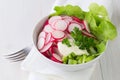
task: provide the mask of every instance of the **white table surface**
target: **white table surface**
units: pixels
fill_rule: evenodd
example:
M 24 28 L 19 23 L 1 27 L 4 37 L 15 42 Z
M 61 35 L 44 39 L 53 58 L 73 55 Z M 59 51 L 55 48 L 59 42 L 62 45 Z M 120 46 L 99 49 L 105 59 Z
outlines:
M 28 74 L 27 72 L 21 70 L 20 67 L 20 62 L 18 63 L 12 63 L 5 59 L 4 60 L 4 55 L 9 54 L 26 46 L 27 45 L 31 44 L 32 40 L 32 32 L 34 27 L 39 20 L 44 16 L 48 14 L 55 0 L 0 0 L 0 80 L 27 80 Z M 120 41 L 120 14 L 119 5 L 120 1 L 118 0 L 114 0 L 113 6 L 114 8 L 114 12 L 112 20 L 116 26 L 118 30 L 118 36 L 114 41 L 110 42 L 105 54 L 103 58 L 101 58 L 95 70 L 91 79 L 92 80 L 120 80 L 120 68 L 119 70 L 120 64 Z

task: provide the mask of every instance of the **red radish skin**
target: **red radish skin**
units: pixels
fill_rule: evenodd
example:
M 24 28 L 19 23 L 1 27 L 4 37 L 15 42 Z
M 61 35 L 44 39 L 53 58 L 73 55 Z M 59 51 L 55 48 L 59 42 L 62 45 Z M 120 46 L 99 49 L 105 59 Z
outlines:
M 49 42 L 48 44 L 44 45 L 44 46 L 40 51 L 40 52 L 44 52 L 48 50 L 52 45 L 53 42 Z
M 82 30 L 86 28 L 85 27 L 84 23 L 80 23 L 74 20 L 72 20 L 70 24 L 75 23 L 80 25 Z
M 51 60 L 55 61 L 56 62 L 62 63 L 62 60 L 60 56 L 55 53 L 54 53 L 51 58 Z
M 58 55 L 62 58 L 64 56 L 59 52 L 58 47 L 53 47 L 54 53 L 56 53 Z
M 49 51 L 52 55 L 54 52 L 54 50 L 52 46 L 49 48 Z
M 70 23 L 73 19 L 71 17 L 67 16 L 62 16 L 62 18 L 67 24 L 68 26 Z
M 43 27 L 43 31 L 39 34 L 38 39 L 38 48 L 41 53 L 48 58 L 56 62 L 61 63 L 62 63 L 62 59 L 63 55 L 62 56 L 58 49 L 57 43 L 62 41 L 63 39 L 67 37 L 71 39 L 72 37 L 70 36 L 70 32 L 76 27 L 77 27 L 83 32 L 81 33 L 89 37 L 95 38 L 95 36 L 93 36 L 93 35 L 89 33 L 89 28 L 86 22 L 87 21 L 81 20 L 80 19 L 76 17 L 62 16 L 55 16 L 53 17 L 52 17 L 45 22 Z
M 39 50 L 43 48 L 45 43 L 45 39 L 43 38 L 39 38 L 38 41 L 38 48 Z
M 67 27 L 67 23 L 63 20 L 57 20 L 54 25 L 54 28 L 57 30 L 65 31 Z
M 72 16 L 72 19 L 80 23 L 83 23 L 83 20 L 81 20 L 78 18 L 74 16 Z
M 50 58 L 51 57 L 48 51 L 42 53 L 45 57 Z
M 64 20 L 67 20 L 72 21 L 73 19 L 71 17 L 67 16 L 62 16 L 63 21 Z
M 54 21 L 58 20 L 62 20 L 62 17 L 60 16 L 54 16 L 50 18 L 48 22 L 50 23 L 48 24 L 53 24 Z
M 59 31 L 55 30 L 57 31 L 52 32 L 52 35 L 54 39 L 61 39 L 65 37 L 65 33 L 63 31 Z
M 54 31 L 54 29 L 50 26 L 52 25 L 48 24 L 44 27 L 43 31 L 46 31 L 44 32 L 50 33 Z
M 86 21 L 84 19 L 84 22 L 85 30 L 90 33 L 90 30 Z
M 43 25 L 44 26 L 48 24 L 48 18 Z
M 82 31 L 83 34 L 89 37 L 95 38 L 96 40 L 96 37 L 88 32 L 84 31 Z
M 51 33 L 48 33 L 46 37 L 45 44 L 48 44 L 51 40 L 52 36 Z
M 52 42 L 54 42 L 55 40 L 52 36 L 50 40 Z

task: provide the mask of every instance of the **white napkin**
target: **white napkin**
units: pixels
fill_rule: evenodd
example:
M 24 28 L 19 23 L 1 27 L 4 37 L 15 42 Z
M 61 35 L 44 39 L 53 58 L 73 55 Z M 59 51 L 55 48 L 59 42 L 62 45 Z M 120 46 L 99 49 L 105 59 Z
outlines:
M 30 73 L 29 79 L 27 80 L 81 80 L 79 79 L 84 80 L 89 80 L 95 67 L 95 65 L 94 65 L 91 67 L 87 69 L 74 72 L 64 71 L 58 69 L 46 63 L 42 62 L 40 57 L 39 54 L 35 54 L 36 52 L 35 50 L 37 49 L 33 49 L 36 47 L 33 47 L 31 51 L 25 60 L 23 61 L 22 65 L 22 69 L 26 71 L 29 71 Z M 73 77 L 70 77 L 71 76 Z
M 71 72 L 63 71 L 59 70 L 54 67 L 47 64 L 46 63 L 41 61 L 39 54 L 35 54 L 35 50 L 37 49 L 34 49 L 34 46 L 31 51 L 27 57 L 23 62 L 22 65 L 21 63 L 22 69 L 23 69 L 30 72 L 30 75 L 28 80 L 89 80 L 95 67 L 95 65 L 94 65 L 91 67 L 87 69 L 75 72 Z M 54 5 L 54 6 L 59 5 L 67 5 L 65 4 L 79 5 L 82 9 L 87 11 L 88 9 L 89 4 L 92 2 L 96 2 L 96 3 L 104 5 L 107 9 L 109 13 L 110 18 L 112 14 L 112 10 L 111 12 L 112 9 L 110 8 L 111 2 L 110 0 L 56 0 L 55 4 Z M 55 7 L 53 7 L 51 12 L 53 12 L 53 8 Z

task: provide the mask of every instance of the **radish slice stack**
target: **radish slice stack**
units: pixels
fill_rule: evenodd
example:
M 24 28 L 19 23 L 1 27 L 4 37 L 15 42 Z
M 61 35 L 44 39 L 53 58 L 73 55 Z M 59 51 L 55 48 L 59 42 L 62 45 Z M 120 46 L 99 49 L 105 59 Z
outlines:
M 56 62 L 62 63 L 62 59 L 58 54 L 54 53 L 51 58 L 51 60 L 55 61 Z
M 45 43 L 45 39 L 41 37 L 40 39 L 39 37 L 38 44 L 38 49 L 42 49 L 43 48 Z
M 44 27 L 44 31 L 48 33 L 51 32 L 53 32 L 54 31 L 50 24 L 48 24 Z
M 67 27 L 67 23 L 63 20 L 57 20 L 54 24 L 53 28 L 57 30 L 64 31 L 65 31 Z
M 62 31 L 57 31 L 57 30 L 53 32 L 52 33 L 53 38 L 57 39 L 61 39 L 65 37 L 65 33 Z
M 60 63 L 62 62 L 60 53 L 55 46 L 57 46 L 57 42 L 58 42 L 62 41 L 65 37 L 69 37 L 69 38 L 71 37 L 67 35 L 70 35 L 70 32 L 73 31 L 74 28 L 76 27 L 80 29 L 81 30 L 86 30 L 86 31 L 82 33 L 84 34 L 91 37 L 92 35 L 89 34 L 89 29 L 86 22 L 75 17 L 65 16 L 54 16 L 50 18 L 45 22 L 45 23 L 43 27 L 43 31 L 39 34 L 38 38 L 38 42 L 37 45 L 39 50 L 44 56 L 48 57 L 52 60 L 56 62 L 60 62 Z M 51 56 L 47 54 L 50 53 L 51 53 Z

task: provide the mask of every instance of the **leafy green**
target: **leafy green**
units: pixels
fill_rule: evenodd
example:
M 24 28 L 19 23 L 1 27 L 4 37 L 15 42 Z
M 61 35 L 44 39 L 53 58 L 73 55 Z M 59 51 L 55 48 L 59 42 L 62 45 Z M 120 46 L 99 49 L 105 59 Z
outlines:
M 93 55 L 81 54 L 83 55 L 76 55 L 75 53 L 71 53 L 67 56 L 64 56 L 62 59 L 63 63 L 66 64 L 80 64 L 88 62 L 94 59 L 95 58 L 97 57 Z M 74 56 L 70 56 L 73 55 L 74 54 Z
M 71 33 L 72 38 L 73 36 L 74 42 L 80 49 L 86 50 L 84 49 L 89 49 L 90 47 L 95 45 L 94 40 L 94 38 L 88 37 L 82 34 L 82 31 L 79 30 L 79 28 L 75 27 Z
M 64 56 L 62 57 L 62 61 L 64 64 L 68 64 L 68 58 L 69 60 L 68 56 Z
M 85 18 L 88 23 L 91 33 L 92 33 L 100 40 L 105 40 L 103 41 L 109 40 L 113 40 L 117 35 L 117 31 L 114 25 L 109 21 L 99 17 L 100 16 L 97 16 L 89 12 L 87 13 L 86 14 Z
M 108 18 L 108 14 L 106 9 L 103 5 L 99 6 L 99 5 L 95 3 L 91 3 L 89 7 L 90 12 L 101 17 Z
M 87 12 L 83 11 L 79 6 L 65 5 L 67 6 L 56 6 L 54 9 L 56 12 L 51 15 L 65 15 L 78 17 L 80 19 L 85 19 L 87 22 L 90 28 L 91 33 L 95 35 L 99 40 L 107 40 L 111 39 L 110 40 L 114 39 L 117 35 L 117 32 L 115 26 L 110 22 L 106 8 L 102 5 L 99 6 L 97 3 L 91 3 L 89 7 L 89 11 Z
M 94 59 L 96 57 L 94 56 L 89 56 L 86 58 L 86 62 L 88 62 Z
M 102 36 L 105 40 L 107 39 L 107 40 L 110 39 L 110 40 L 113 40 L 117 36 L 117 32 L 115 26 L 110 22 L 109 21 L 102 20 L 99 26 L 97 27 L 97 33 L 98 33 L 98 36 Z M 102 34 L 101 33 L 102 33 Z M 101 35 L 100 35 L 101 34 Z
M 74 44 L 80 48 L 78 49 L 88 50 L 86 51 L 90 54 L 86 55 L 87 54 L 80 55 L 76 55 L 74 52 L 69 54 L 70 55 L 65 56 L 62 58 L 63 62 L 63 63 L 68 64 L 79 64 L 88 62 L 92 60 L 98 56 L 103 52 L 104 52 L 106 48 L 106 44 L 108 40 L 113 40 L 117 36 L 117 32 L 116 27 L 112 23 L 109 18 L 108 15 L 106 8 L 102 5 L 99 5 L 95 3 L 91 3 L 89 7 L 89 11 L 87 12 L 83 11 L 79 6 L 68 5 L 64 6 L 56 6 L 54 9 L 56 12 L 50 15 L 50 17 L 53 16 L 57 15 L 61 15 L 74 16 L 78 18 L 86 21 L 90 30 L 90 34 L 94 35 L 96 38 L 96 39 L 86 36 L 82 34 L 82 30 L 81 32 L 78 28 L 75 27 L 73 31 L 70 33 L 74 40 Z M 68 39 L 67 38 L 63 40 L 62 43 L 68 45 L 66 46 L 71 47 L 71 45 Z
M 100 43 L 96 45 L 96 48 L 98 53 L 102 53 L 106 48 L 106 43 L 104 42 L 100 42 Z
M 62 44 L 65 44 L 69 47 L 71 47 L 70 40 L 69 42 L 68 38 L 66 38 L 62 40 Z
M 64 15 L 73 16 L 77 17 L 81 19 L 84 19 L 84 13 L 80 7 L 78 6 L 67 5 L 65 6 L 55 6 L 54 10 L 57 12 L 53 14 L 57 15 L 56 14 L 60 15 Z
M 68 62 L 68 64 L 77 64 L 77 61 L 73 59 L 69 59 Z

